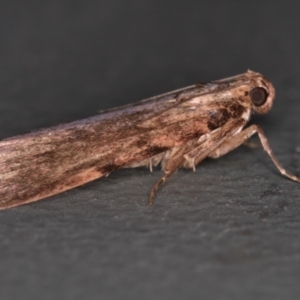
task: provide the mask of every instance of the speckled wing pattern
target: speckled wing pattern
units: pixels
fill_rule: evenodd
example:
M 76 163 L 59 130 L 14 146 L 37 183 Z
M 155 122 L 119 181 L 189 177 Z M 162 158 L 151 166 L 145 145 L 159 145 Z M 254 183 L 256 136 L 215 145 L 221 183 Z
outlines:
M 7 208 L 39 200 L 70 189 L 106 175 L 115 170 L 125 167 L 132 167 L 162 163 L 163 171 L 170 174 L 179 167 L 189 167 L 194 168 L 194 164 L 202 160 L 203 153 L 208 156 L 212 151 L 207 150 L 208 145 L 203 146 L 206 141 L 213 150 L 223 141 L 241 130 L 248 120 L 253 106 L 249 94 L 250 90 L 263 83 L 266 88 L 272 90 L 271 84 L 258 73 L 248 71 L 247 73 L 226 79 L 205 84 L 198 84 L 145 100 L 140 102 L 109 110 L 93 117 L 6 139 L 0 142 L 0 208 Z M 192 164 L 188 159 L 194 149 L 205 148 L 199 161 L 199 157 Z M 271 101 L 269 101 L 265 112 L 271 108 Z

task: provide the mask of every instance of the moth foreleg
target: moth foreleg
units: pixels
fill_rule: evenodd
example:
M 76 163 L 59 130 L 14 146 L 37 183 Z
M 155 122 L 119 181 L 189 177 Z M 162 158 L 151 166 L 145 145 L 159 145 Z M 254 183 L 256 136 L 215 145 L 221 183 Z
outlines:
M 195 172 L 195 166 L 198 164 L 212 153 L 228 140 L 232 138 L 232 137 L 238 130 L 244 126 L 246 120 L 240 119 L 238 120 L 234 120 L 228 123 L 214 131 L 210 133 L 206 141 L 205 141 L 200 145 L 196 147 L 189 152 L 184 155 L 184 162 L 182 166 L 186 168 L 192 168 Z
M 216 159 L 217 158 L 224 155 L 238 147 L 246 142 L 252 135 L 256 133 L 256 129 L 251 127 L 256 126 L 254 125 L 247 128 L 223 142 L 220 146 L 209 154 L 209 157 Z
M 283 167 L 275 156 L 261 127 L 257 125 L 251 125 L 251 126 L 240 132 L 224 142 L 214 151 L 208 157 L 217 158 L 227 153 L 236 148 L 242 144 L 246 141 L 253 135 L 257 133 L 261 142 L 263 148 L 268 154 L 271 159 L 281 174 L 294 181 L 300 182 L 300 178 L 294 175 L 289 172 Z

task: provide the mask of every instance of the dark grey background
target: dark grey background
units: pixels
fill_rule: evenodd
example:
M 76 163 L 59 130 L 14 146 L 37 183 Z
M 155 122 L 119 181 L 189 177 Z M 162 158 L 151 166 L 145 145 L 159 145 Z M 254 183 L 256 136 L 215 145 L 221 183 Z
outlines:
M 194 173 L 189 170 L 180 170 L 161 188 L 153 208 L 145 207 L 151 186 L 163 175 L 158 169 L 152 173 L 142 168 L 117 171 L 108 177 L 37 203 L 0 212 L 0 299 L 296 299 L 300 296 L 300 185 L 282 177 L 261 149 L 253 150 L 241 147 L 228 155 L 217 160 L 206 160 Z M 255 117 L 251 121 L 262 125 L 277 156 L 284 166 L 296 174 L 300 174 L 300 153 L 296 151 L 300 144 L 300 22 L 298 1 L 143 1 L 139 0 L 69 1 L 56 0 L 40 1 L 0 1 L 0 138 L 6 137 L 93 115 L 99 110 L 135 101 L 200 81 L 208 81 L 238 74 L 250 69 L 261 72 L 273 82 L 278 92 L 274 108 L 268 115 Z

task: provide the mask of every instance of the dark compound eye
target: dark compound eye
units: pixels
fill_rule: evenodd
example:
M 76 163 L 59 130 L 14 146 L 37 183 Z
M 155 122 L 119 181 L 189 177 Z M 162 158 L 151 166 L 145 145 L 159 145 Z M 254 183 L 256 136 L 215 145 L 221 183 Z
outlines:
M 266 101 L 268 97 L 268 93 L 267 92 L 264 88 L 260 87 L 255 87 L 250 91 L 250 95 L 251 101 L 252 101 L 254 105 L 258 107 L 263 105 Z

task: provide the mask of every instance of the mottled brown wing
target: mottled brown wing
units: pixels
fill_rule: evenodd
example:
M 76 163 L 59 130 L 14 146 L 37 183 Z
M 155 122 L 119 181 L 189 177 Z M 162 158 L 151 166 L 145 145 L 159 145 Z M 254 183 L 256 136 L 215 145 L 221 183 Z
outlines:
M 226 123 L 230 117 L 226 108 L 217 103 L 207 106 L 201 96 L 211 92 L 217 86 L 211 85 L 197 87 L 193 86 L 146 100 L 138 103 L 112 110 L 94 117 L 71 123 L 4 140 L 0 144 L 0 208 L 6 208 L 38 200 L 75 187 L 110 173 L 114 170 L 142 161 L 200 136 Z M 193 102 L 193 98 L 198 100 Z

